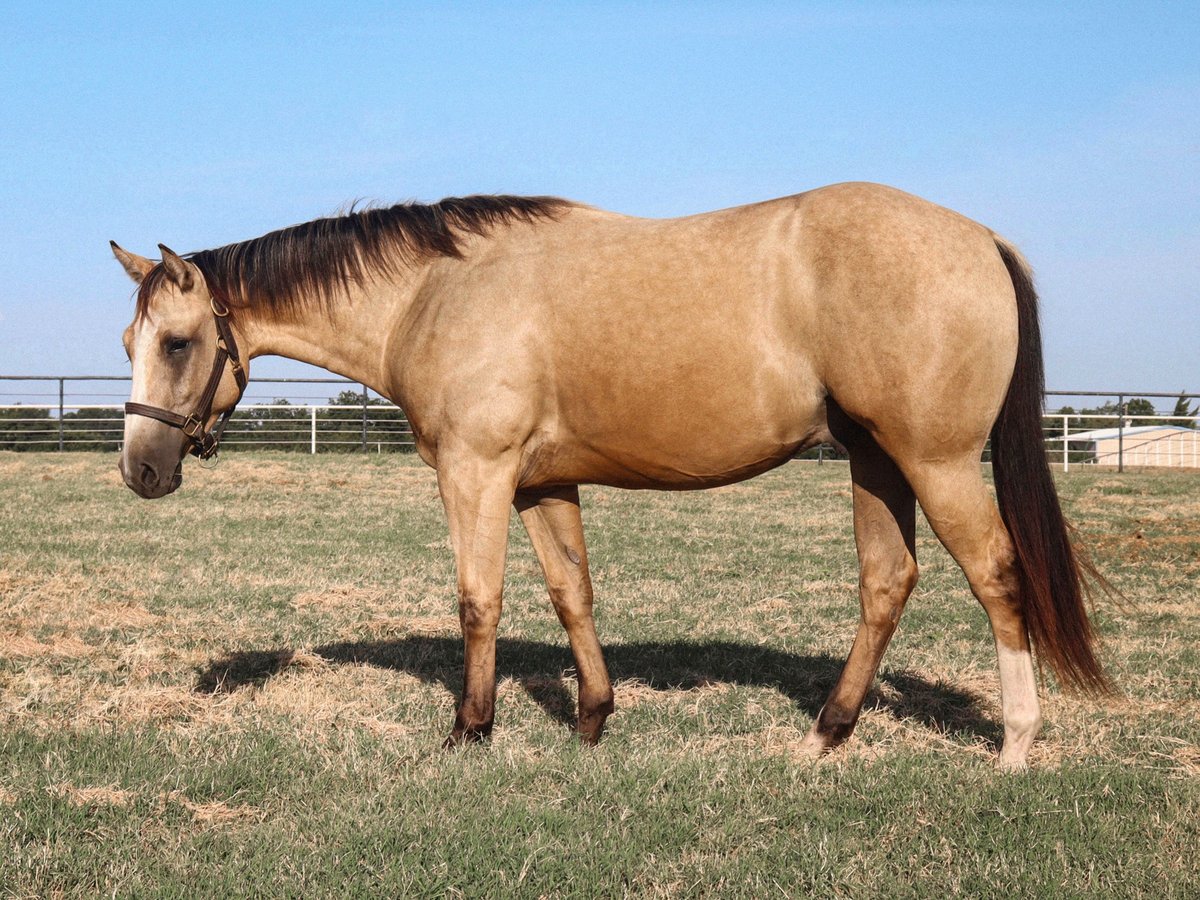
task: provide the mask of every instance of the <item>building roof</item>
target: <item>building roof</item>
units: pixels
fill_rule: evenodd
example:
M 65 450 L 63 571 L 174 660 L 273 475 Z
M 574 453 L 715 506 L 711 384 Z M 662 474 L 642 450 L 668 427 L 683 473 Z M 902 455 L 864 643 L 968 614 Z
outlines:
M 1067 434 L 1068 441 L 1083 440 L 1102 440 L 1116 438 L 1122 433 L 1125 437 L 1165 432 L 1174 432 L 1196 434 L 1196 430 L 1184 426 L 1172 425 L 1144 425 L 1146 426 L 1128 427 L 1122 430 L 1115 427 Z

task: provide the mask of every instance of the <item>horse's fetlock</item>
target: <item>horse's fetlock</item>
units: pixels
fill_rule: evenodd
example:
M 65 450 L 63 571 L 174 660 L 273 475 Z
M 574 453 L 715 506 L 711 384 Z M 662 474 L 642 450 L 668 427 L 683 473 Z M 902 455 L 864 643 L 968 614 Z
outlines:
M 1027 711 L 1011 712 L 1006 715 L 1004 722 L 1006 733 L 1013 735 L 1030 738 L 1040 732 L 1043 724 L 1043 720 L 1039 709 L 1034 709 Z
M 494 702 L 468 697 L 460 705 L 456 713 L 454 728 L 454 733 L 484 737 L 491 735 L 494 719 Z
M 579 703 L 580 713 L 596 714 L 608 716 L 615 710 L 615 699 L 611 688 L 603 692 L 593 695 L 589 693 L 581 692 Z
M 847 740 L 855 728 L 859 715 L 859 711 L 841 707 L 837 704 L 826 704 L 818 715 L 815 729 L 830 746 L 835 746 Z

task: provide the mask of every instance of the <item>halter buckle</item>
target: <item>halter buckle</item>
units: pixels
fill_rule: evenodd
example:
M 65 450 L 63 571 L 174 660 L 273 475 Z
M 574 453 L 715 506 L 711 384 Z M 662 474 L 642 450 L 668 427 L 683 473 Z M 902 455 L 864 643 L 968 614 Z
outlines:
M 180 427 L 185 435 L 194 440 L 199 441 L 199 436 L 203 431 L 203 422 L 193 414 L 187 416 L 184 422 Z

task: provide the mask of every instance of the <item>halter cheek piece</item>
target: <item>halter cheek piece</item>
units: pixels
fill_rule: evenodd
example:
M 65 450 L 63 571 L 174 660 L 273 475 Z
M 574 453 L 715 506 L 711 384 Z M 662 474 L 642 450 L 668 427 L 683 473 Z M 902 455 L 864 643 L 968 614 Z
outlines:
M 189 453 L 205 461 L 215 455 L 226 425 L 247 386 L 247 378 L 239 357 L 238 348 L 228 321 L 229 307 L 212 296 L 210 303 L 218 333 L 217 348 L 210 376 L 195 413 L 185 416 L 161 408 L 128 401 L 124 407 L 126 415 L 133 414 L 155 419 L 182 430 L 191 444 Z M 238 398 L 230 409 L 221 414 L 211 430 L 205 431 L 205 425 L 211 414 L 211 408 L 228 360 L 239 389 Z

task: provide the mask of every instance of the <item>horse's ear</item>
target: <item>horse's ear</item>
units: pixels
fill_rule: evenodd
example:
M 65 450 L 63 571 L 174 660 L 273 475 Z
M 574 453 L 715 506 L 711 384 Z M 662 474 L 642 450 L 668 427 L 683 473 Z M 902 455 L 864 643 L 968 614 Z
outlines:
M 127 251 L 122 248 L 114 241 L 109 241 L 115 258 L 119 261 L 126 272 L 134 282 L 140 284 L 155 264 L 149 259 Z
M 186 261 L 163 244 L 158 244 L 162 257 L 162 264 L 169 278 L 183 291 L 190 290 L 194 284 L 194 279 L 191 265 Z

